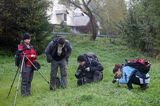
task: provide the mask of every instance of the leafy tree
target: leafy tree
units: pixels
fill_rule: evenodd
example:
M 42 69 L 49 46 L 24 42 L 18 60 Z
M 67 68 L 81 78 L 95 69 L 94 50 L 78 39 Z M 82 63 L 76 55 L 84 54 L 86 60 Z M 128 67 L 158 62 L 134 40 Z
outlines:
M 130 0 L 130 7 L 128 12 L 128 16 L 125 22 L 126 23 L 123 23 L 120 29 L 122 33 L 123 37 L 127 42 L 130 46 L 138 48 L 143 51 L 147 52 L 151 52 L 152 53 L 155 49 L 159 49 L 160 50 L 159 46 L 160 44 L 160 36 L 159 38 L 160 30 L 159 32 L 160 26 L 160 10 L 158 6 L 160 3 L 160 1 L 158 0 Z
M 119 23 L 119 22 L 124 20 L 125 19 L 127 14 L 127 10 L 126 5 L 124 0 L 99 0 L 101 1 L 97 0 L 94 0 L 93 4 L 94 3 L 92 7 L 94 14 L 96 14 L 98 21 L 100 21 L 102 29 L 102 33 L 107 34 L 116 34 L 117 32 L 117 27 L 116 27 Z

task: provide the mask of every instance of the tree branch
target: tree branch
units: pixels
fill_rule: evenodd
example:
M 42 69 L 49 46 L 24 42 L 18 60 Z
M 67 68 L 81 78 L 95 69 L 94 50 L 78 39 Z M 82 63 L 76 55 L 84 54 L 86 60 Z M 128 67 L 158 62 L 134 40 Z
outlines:
M 85 4 L 89 5 L 89 3 L 93 0 L 90 0 Z
M 67 0 L 76 7 L 78 8 L 87 15 L 89 14 L 81 7 L 73 1 L 71 0 Z
M 88 6 L 85 2 L 86 1 L 82 0 L 83 4 L 83 5 L 88 13 L 86 14 L 92 16 L 92 13 Z M 92 0 L 88 0 L 90 1 Z
M 84 9 L 81 7 L 73 1 L 71 0 L 67 0 L 76 7 L 82 10 Z

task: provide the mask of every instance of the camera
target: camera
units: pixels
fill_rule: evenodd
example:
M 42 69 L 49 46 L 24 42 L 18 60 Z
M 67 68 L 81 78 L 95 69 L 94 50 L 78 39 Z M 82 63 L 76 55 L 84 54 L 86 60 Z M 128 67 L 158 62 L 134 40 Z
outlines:
M 77 79 L 81 77 L 81 70 L 77 70 L 75 74 L 75 76 Z
M 114 79 L 113 78 L 112 83 L 116 83 L 116 79 Z
M 112 83 L 116 83 L 119 79 L 115 78 L 112 80 Z

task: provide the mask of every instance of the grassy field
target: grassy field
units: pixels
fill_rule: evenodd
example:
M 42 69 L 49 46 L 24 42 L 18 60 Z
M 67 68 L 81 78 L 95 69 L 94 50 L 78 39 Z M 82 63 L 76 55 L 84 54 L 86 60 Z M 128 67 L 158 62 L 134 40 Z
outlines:
M 68 68 L 68 87 L 65 89 L 58 89 L 55 91 L 50 91 L 49 86 L 40 75 L 37 71 L 34 74 L 34 78 L 32 84 L 32 92 L 31 96 L 27 97 L 21 97 L 19 91 L 17 99 L 17 106 L 160 106 L 160 95 L 159 97 L 160 91 L 160 76 L 159 72 L 160 66 L 160 62 L 152 58 L 150 58 L 139 52 L 126 47 L 127 46 L 123 45 L 118 41 L 114 44 L 110 44 L 108 40 L 104 39 L 98 39 L 94 42 L 86 40 L 88 39 L 78 37 L 74 38 L 69 37 L 70 42 L 71 42 L 73 47 L 73 51 L 69 61 Z M 115 63 L 123 63 L 125 59 L 129 59 L 138 58 L 140 57 L 149 59 L 152 64 L 150 72 L 151 80 L 149 87 L 146 91 L 141 91 L 138 86 L 135 85 L 133 90 L 129 91 L 125 86 L 118 87 L 117 84 L 112 84 L 113 75 L 112 70 Z M 96 83 L 89 84 L 79 87 L 78 88 L 76 84 L 76 80 L 74 76 L 77 66 L 76 58 L 79 54 L 84 53 L 89 51 L 93 51 L 92 52 L 96 53 L 104 67 L 104 77 L 103 81 Z M 14 64 L 14 56 L 10 56 L 0 55 L 0 106 L 11 106 L 13 103 L 14 97 L 16 90 L 17 78 L 12 90 L 11 95 L 7 98 L 6 98 L 12 81 L 15 74 L 17 68 Z M 40 55 L 38 60 L 41 64 L 41 68 L 40 70 L 49 81 L 50 65 L 46 61 L 44 55 Z

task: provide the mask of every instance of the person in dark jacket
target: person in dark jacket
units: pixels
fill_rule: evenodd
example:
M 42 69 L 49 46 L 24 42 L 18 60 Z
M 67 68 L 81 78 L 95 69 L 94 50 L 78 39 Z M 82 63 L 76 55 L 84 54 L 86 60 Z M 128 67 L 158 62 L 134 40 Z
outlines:
M 93 59 L 90 60 L 86 55 L 79 55 L 77 59 L 77 61 L 79 64 L 78 68 L 75 74 L 75 75 L 77 79 L 77 85 L 82 85 L 88 83 L 100 81 L 103 79 L 103 74 L 102 70 L 103 72 L 103 67 L 97 60 Z
M 36 60 L 37 56 L 37 54 L 35 50 L 31 44 L 30 45 L 31 38 L 29 33 L 24 33 L 23 37 L 23 41 L 18 45 L 18 50 L 20 53 L 21 62 L 24 54 L 25 54 L 26 58 L 25 56 L 25 61 L 23 66 L 22 73 L 21 88 L 21 95 L 24 96 L 29 96 L 31 93 L 30 94 L 31 90 L 30 92 L 31 87 L 31 83 L 33 78 L 33 73 L 34 73 L 32 64 L 30 63 L 33 62 Z
M 61 85 L 63 88 L 67 87 L 67 69 L 66 64 L 67 66 L 68 59 L 71 53 L 72 49 L 70 44 L 68 40 L 66 40 L 62 37 L 57 37 L 59 38 L 56 38 L 48 44 L 47 49 L 46 47 L 45 53 L 47 57 L 47 61 L 52 64 L 51 65 L 50 82 L 50 90 L 54 90 L 56 89 L 58 85 L 56 85 L 56 81 L 57 77 L 58 67 L 60 67 L 60 74 L 61 76 L 60 81 Z
M 132 67 L 118 64 L 116 64 L 113 70 L 114 75 L 114 79 L 113 79 L 112 83 L 118 82 L 120 84 L 127 84 L 129 90 L 133 89 L 132 83 L 133 84 L 135 84 L 140 86 L 142 90 L 145 90 L 148 86 L 150 80 L 149 73 L 146 74 L 141 72 L 136 69 Z

